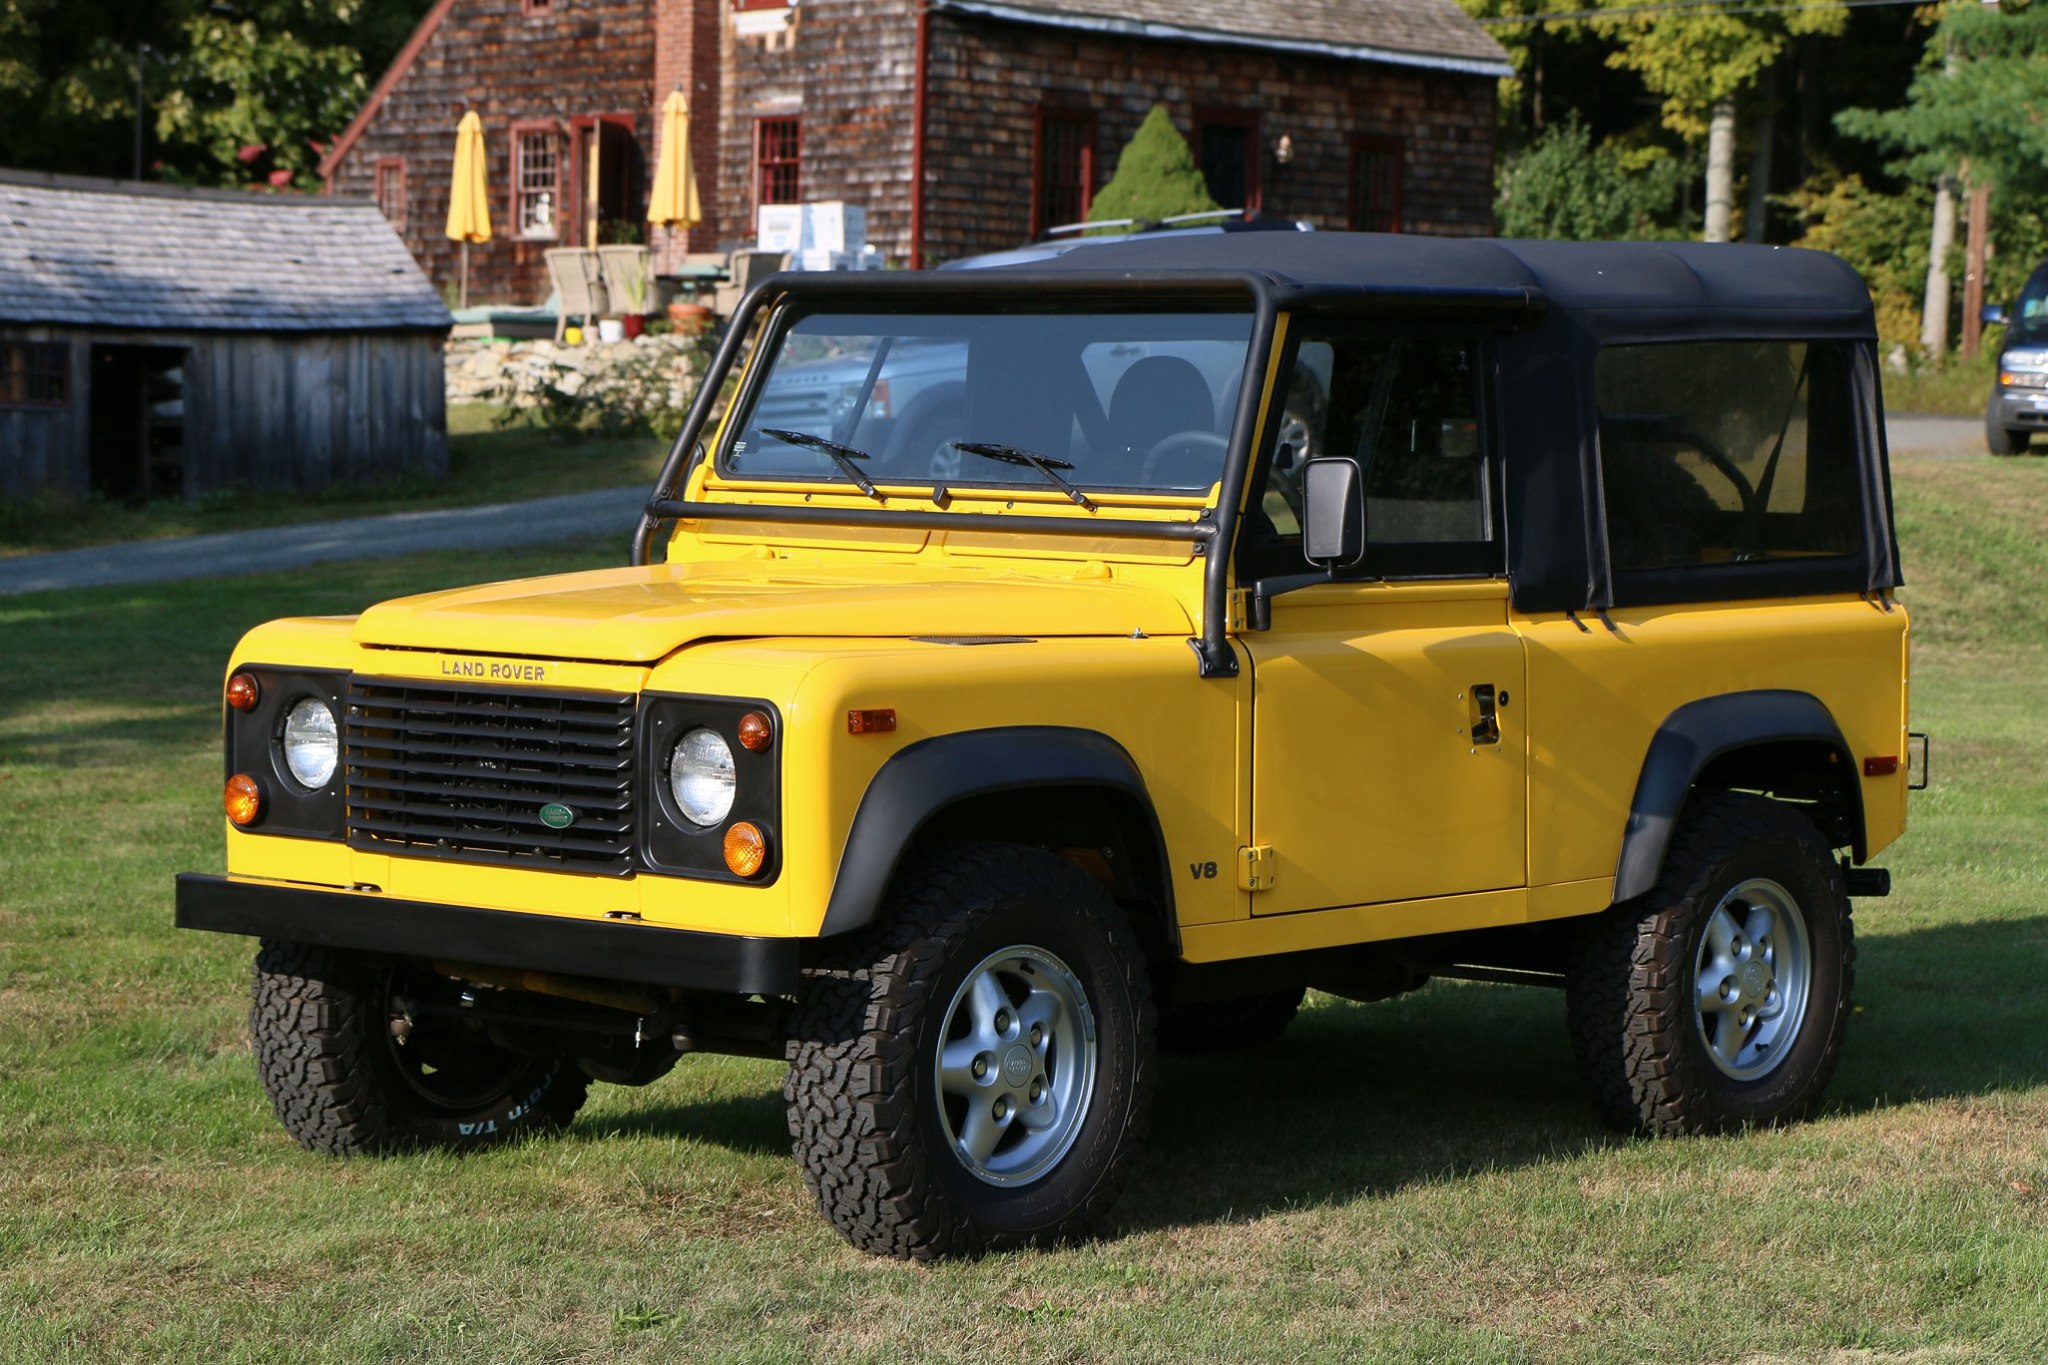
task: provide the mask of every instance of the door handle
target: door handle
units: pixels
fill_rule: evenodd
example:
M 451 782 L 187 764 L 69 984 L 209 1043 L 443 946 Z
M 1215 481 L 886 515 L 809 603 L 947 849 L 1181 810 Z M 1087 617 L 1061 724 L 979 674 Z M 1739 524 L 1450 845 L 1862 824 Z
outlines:
M 1469 734 L 1471 745 L 1499 744 L 1500 731 L 1497 713 L 1497 700 L 1505 700 L 1504 696 L 1497 699 L 1496 689 L 1493 684 L 1475 684 L 1468 688 L 1467 694 L 1470 700 Z

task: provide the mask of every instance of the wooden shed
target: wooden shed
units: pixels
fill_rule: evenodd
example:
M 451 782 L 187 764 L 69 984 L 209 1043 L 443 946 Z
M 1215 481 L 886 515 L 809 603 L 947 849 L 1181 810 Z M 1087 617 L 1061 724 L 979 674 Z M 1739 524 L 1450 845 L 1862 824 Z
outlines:
M 150 497 L 192 497 L 235 486 L 306 489 L 409 472 L 444 477 L 447 457 L 443 348 L 453 319 L 389 224 L 371 202 L 212 191 L 0 171 L 0 496 L 19 498 L 43 489 L 132 501 Z

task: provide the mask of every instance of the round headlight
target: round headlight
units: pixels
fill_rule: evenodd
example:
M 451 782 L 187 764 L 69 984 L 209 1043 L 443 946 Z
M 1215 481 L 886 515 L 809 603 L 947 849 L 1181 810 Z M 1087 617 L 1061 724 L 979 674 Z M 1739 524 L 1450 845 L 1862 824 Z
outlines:
M 686 733 L 672 751 L 669 769 L 670 790 L 683 814 L 695 824 L 708 827 L 721 823 L 732 810 L 736 788 L 733 752 L 723 737 L 710 729 L 699 727 Z
M 282 732 L 282 748 L 287 768 L 296 781 L 308 788 L 324 788 L 334 775 L 340 753 L 336 717 L 327 704 L 315 698 L 306 698 L 293 705 L 287 715 Z

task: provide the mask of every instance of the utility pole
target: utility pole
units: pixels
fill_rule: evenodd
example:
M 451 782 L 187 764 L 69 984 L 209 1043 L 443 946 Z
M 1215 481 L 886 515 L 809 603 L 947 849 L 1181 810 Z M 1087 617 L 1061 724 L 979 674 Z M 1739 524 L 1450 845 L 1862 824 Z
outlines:
M 1967 224 L 1966 270 L 1961 345 L 1960 351 L 1963 358 L 1970 359 L 1976 356 L 1981 338 L 1988 251 L 1988 210 L 1991 188 L 1987 185 L 1973 185 L 1970 193 Z

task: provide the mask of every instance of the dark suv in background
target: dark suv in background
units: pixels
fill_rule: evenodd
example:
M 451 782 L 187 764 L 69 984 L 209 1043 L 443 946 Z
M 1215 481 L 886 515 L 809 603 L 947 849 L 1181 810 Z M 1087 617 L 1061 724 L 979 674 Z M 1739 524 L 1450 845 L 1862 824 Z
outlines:
M 2007 327 L 1998 362 L 1996 379 L 1986 405 L 1986 438 L 1990 454 L 2014 455 L 2026 452 L 2034 431 L 2048 429 L 2048 261 L 2035 268 L 2009 311 L 1997 305 L 1986 306 L 1982 320 Z

